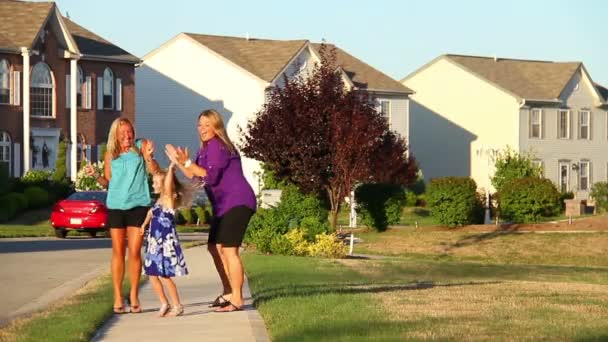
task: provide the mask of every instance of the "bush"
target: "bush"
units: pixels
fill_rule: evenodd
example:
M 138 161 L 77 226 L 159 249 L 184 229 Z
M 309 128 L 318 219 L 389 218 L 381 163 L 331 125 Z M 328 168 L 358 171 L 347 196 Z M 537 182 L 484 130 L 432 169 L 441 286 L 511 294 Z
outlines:
M 290 242 L 285 235 L 274 235 L 270 243 L 270 251 L 272 254 L 287 255 L 293 255 L 293 248 Z
M 307 256 L 309 248 L 309 243 L 305 237 L 310 233 L 303 229 L 293 229 L 284 235 L 285 238 L 289 243 L 291 247 L 291 254 L 298 256 Z
M 76 190 L 80 191 L 103 190 L 104 188 L 97 181 L 95 177 L 86 175 L 82 167 L 77 173 L 75 185 Z M 104 161 L 99 162 L 91 164 L 99 175 L 104 174 Z
M 355 191 L 355 196 L 357 204 L 357 211 L 361 218 L 361 222 L 369 227 L 371 227 L 378 231 L 383 231 L 387 229 L 388 225 L 398 223 L 400 219 L 403 208 L 406 203 L 405 191 L 399 186 L 387 184 L 364 184 L 357 187 Z
M 0 195 L 8 193 L 10 191 L 9 170 L 9 164 L 6 162 L 0 162 Z
M 8 196 L 2 196 L 4 197 L 0 197 L 0 222 L 2 222 L 7 221 L 11 219 L 17 214 L 18 209 L 18 205 L 19 204 L 14 201 Z
M 193 210 L 195 214 L 196 218 L 196 219 L 193 218 L 193 221 L 196 221 L 197 218 L 199 223 L 199 224 L 203 224 L 210 223 L 211 215 L 210 211 L 206 208 L 204 208 L 200 206 L 195 206 L 197 207 L 193 207 Z
M 65 140 L 60 140 L 58 146 L 57 157 L 56 161 L 55 170 L 52 176 L 52 180 L 58 183 L 64 181 L 66 177 L 67 172 L 66 171 L 66 152 L 67 148 Z
M 307 241 L 311 242 L 315 240 L 316 235 L 325 233 L 329 233 L 330 229 L 329 224 L 328 226 L 327 220 L 322 221 L 317 217 L 312 216 L 308 216 L 303 218 L 300 222 L 300 226 L 305 232 L 304 236 Z M 295 230 L 292 230 L 287 233 L 293 232 Z
M 592 186 L 590 195 L 595 201 L 596 212 L 608 212 L 608 182 L 597 182 Z
M 24 194 L 26 196 L 29 208 L 35 209 L 36 208 L 41 208 L 46 207 L 49 203 L 49 195 L 47 191 L 39 187 L 33 186 L 25 189 Z
M 26 196 L 24 194 L 20 193 L 13 192 L 4 196 L 4 197 L 9 199 L 10 201 L 15 203 L 16 204 L 17 212 L 21 212 L 27 209 L 28 207 L 28 200 Z
M 560 195 L 556 187 L 550 180 L 533 177 L 524 177 L 526 178 L 515 179 L 510 181 L 505 184 L 500 195 L 500 208 L 501 216 L 511 221 L 520 223 L 537 222 L 543 217 L 548 217 L 557 215 L 560 211 L 561 207 L 560 200 Z
M 495 162 L 495 166 L 496 170 L 491 180 L 492 184 L 499 193 L 501 192 L 504 185 L 511 180 L 526 177 L 530 177 L 541 178 L 542 174 L 542 170 L 533 164 L 531 155 L 525 154 L 520 154 L 510 148 L 508 148 L 503 151 L 499 152 Z
M 424 181 L 424 177 L 422 172 L 423 171 L 419 169 L 417 174 L 417 178 L 415 182 L 407 187 L 408 190 L 412 192 L 416 195 L 420 195 L 424 193 L 426 190 L 426 185 Z
M 176 221 L 178 221 L 178 224 L 192 224 L 194 221 L 194 217 L 193 212 L 191 208 L 187 207 L 188 208 L 180 208 L 177 210 L 177 214 L 178 218 L 176 218 Z
M 49 178 L 51 175 L 51 171 L 43 170 L 29 170 L 21 177 L 21 181 L 27 186 L 45 186 L 48 182 Z
M 414 192 L 410 191 L 406 191 L 405 196 L 405 206 L 408 207 L 412 207 L 416 206 L 418 201 L 418 197 Z
M 440 223 L 451 227 L 468 224 L 479 223 L 483 220 L 483 210 L 480 198 L 476 191 L 477 187 L 475 181 L 467 177 L 446 177 L 431 180 L 427 193 L 427 203 L 431 212 L 431 216 L 435 217 Z
M 343 258 L 347 253 L 347 247 L 341 242 L 343 241 L 338 240 L 335 234 L 321 234 L 316 236 L 316 240 L 315 243 L 309 246 L 309 256 L 317 256 L 331 258 Z
M 281 235 L 287 231 L 287 221 L 280 215 L 276 209 L 265 209 L 259 208 L 253 216 L 249 223 L 248 227 L 245 234 L 244 241 L 249 244 L 255 245 L 257 250 L 263 253 L 267 253 L 271 252 L 270 244 L 275 235 Z
M 69 179 L 65 178 L 59 182 L 51 182 L 48 187 L 49 193 L 49 202 L 52 203 L 59 199 L 65 198 L 74 192 L 74 185 Z

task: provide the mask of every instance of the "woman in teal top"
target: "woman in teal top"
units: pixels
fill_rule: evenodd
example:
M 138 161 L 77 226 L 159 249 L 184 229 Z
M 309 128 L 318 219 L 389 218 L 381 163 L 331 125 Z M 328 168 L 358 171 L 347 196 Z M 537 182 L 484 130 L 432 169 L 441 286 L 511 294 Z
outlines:
M 112 244 L 111 272 L 114 291 L 114 299 L 113 312 L 118 313 L 125 313 L 129 311 L 135 313 L 142 312 L 138 297 L 138 288 L 141 272 L 141 249 L 143 238 L 143 231 L 142 226 L 151 203 L 147 176 L 147 172 L 152 173 L 158 171 L 158 165 L 153 158 L 154 146 L 149 140 L 135 140 L 134 126 L 127 118 L 118 118 L 112 123 L 108 136 L 107 152 L 104 157 L 104 175 L 96 174 L 95 170 L 89 165 L 85 170 L 87 174 L 95 176 L 99 184 L 108 188 L 107 203 L 108 211 L 108 220 L 107 225 L 110 229 Z M 129 260 L 128 274 L 131 286 L 129 298 L 131 305 L 130 311 L 123 303 L 121 290 L 125 271 L 125 261 L 126 247 L 125 240 L 128 244 Z

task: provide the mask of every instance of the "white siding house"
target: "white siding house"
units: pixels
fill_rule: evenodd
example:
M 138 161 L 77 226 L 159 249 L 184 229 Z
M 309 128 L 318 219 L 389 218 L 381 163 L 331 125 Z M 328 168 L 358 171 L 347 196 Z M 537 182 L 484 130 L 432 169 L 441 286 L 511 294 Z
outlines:
M 136 72 L 137 83 L 136 102 L 138 113 L 136 122 L 138 135 L 152 139 L 157 147 L 157 157 L 163 166 L 167 161 L 161 152 L 166 143 L 189 147 L 192 156 L 199 146 L 196 130 L 197 117 L 201 111 L 211 108 L 218 110 L 224 118 L 229 136 L 238 145 L 240 139 L 239 128 L 246 129 L 247 122 L 263 107 L 267 89 L 283 85 L 283 76 L 292 77 L 298 74 L 308 74 L 319 60 L 317 46 L 305 40 L 284 41 L 227 37 L 181 33 L 144 57 L 141 65 Z M 408 95 L 412 92 L 401 84 L 337 48 L 338 59 L 348 83 L 368 90 L 391 101 L 391 126 L 405 138 L 408 134 Z M 256 178 L 255 172 L 259 170 L 259 162 L 243 157 L 244 173 L 252 186 L 257 192 L 260 180 Z M 356 76 L 349 79 L 348 72 Z

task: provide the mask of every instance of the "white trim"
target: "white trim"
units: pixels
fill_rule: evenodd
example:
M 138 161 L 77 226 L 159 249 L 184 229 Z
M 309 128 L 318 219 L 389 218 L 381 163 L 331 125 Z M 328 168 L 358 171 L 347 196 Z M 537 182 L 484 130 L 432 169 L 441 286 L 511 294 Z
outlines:
M 591 169 L 592 165 L 590 160 L 582 160 L 579 162 L 578 179 L 578 190 L 581 191 L 590 191 L 591 185 Z M 583 167 L 581 166 L 585 163 L 587 172 L 586 175 L 586 187 L 584 190 L 581 185 L 583 177 L 582 171 Z
M 116 78 L 115 81 L 115 110 L 118 111 L 122 111 L 122 81 L 120 78 Z
M 70 97 L 71 101 L 70 118 L 70 141 L 75 142 L 77 138 L 77 120 L 77 95 L 78 82 L 77 78 L 78 74 L 78 70 L 77 59 L 70 59 L 70 69 L 71 73 L 70 82 L 71 86 Z M 69 150 L 70 157 L 70 162 L 69 166 L 70 172 L 70 177 L 72 181 L 76 182 L 77 168 L 76 158 L 77 152 L 76 145 L 74 142 Z
M 542 139 L 543 137 L 543 110 L 540 108 L 531 108 L 529 111 L 529 138 L 532 139 Z M 534 136 L 533 133 L 534 132 L 533 127 L 534 126 L 533 119 L 533 115 L 536 110 L 538 113 L 538 125 L 539 127 L 538 136 Z
M 26 48 L 22 48 L 23 64 L 23 152 L 23 173 L 25 174 L 30 168 L 31 163 L 30 148 L 30 51 Z
M 282 74 L 289 68 L 293 62 L 297 60 L 297 59 L 310 44 L 308 41 L 305 41 L 302 46 L 294 55 L 273 78 L 270 82 L 271 87 L 272 86 L 276 86 L 276 82 L 281 79 Z
M 20 106 L 21 104 L 21 72 L 19 71 L 13 71 L 13 83 L 12 102 L 14 106 Z
M 562 139 L 566 140 L 571 138 L 571 128 L 570 130 L 571 124 L 571 111 L 566 109 L 558 109 L 558 121 L 557 119 L 558 127 L 558 139 Z M 565 112 L 566 114 L 566 136 L 564 137 L 561 136 L 561 114 Z
M 565 192 L 567 192 L 571 190 L 570 183 L 571 162 L 566 160 L 562 160 L 558 161 L 558 189 L 560 192 L 564 191 L 562 188 L 562 166 L 566 166 L 566 173 L 567 171 L 566 180 L 566 187 Z
M 578 139 L 583 140 L 591 140 L 591 113 L 593 113 L 589 110 L 579 110 L 578 114 Z M 587 137 L 585 138 L 582 137 L 582 127 L 583 129 L 582 121 L 583 113 L 587 113 L 587 122 L 586 126 L 587 130 Z
M 92 80 L 91 76 L 86 76 L 85 81 L 85 91 L 83 95 L 83 99 L 84 109 L 91 109 L 92 105 Z

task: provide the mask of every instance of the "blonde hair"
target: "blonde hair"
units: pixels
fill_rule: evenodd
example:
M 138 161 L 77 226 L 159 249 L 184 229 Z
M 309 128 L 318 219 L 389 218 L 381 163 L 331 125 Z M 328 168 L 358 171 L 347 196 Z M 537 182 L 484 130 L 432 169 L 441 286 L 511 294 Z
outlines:
M 177 179 L 176 175 L 173 171 L 170 176 L 172 177 L 173 187 L 173 194 L 164 194 L 165 189 L 164 186 L 165 177 L 169 176 L 169 172 L 165 169 L 161 169 L 156 172 L 152 177 L 162 177 L 161 180 L 162 182 L 160 194 L 165 196 L 168 195 L 174 197 L 174 208 L 184 207 L 188 207 L 191 205 L 193 198 L 195 189 L 193 185 L 185 185 Z
M 228 137 L 222 117 L 218 112 L 212 109 L 208 109 L 200 113 L 198 117 L 199 122 L 201 117 L 204 117 L 210 120 L 213 129 L 216 136 L 218 136 L 228 150 L 233 154 L 237 154 L 237 151 L 235 147 Z M 205 144 L 201 137 L 201 147 Z
M 121 152 L 120 148 L 120 144 L 118 138 L 118 131 L 120 127 L 125 124 L 129 125 L 133 133 L 134 138 L 135 136 L 135 129 L 129 118 L 119 117 L 112 122 L 108 135 L 107 150 L 111 155 L 113 160 L 114 159 L 118 158 Z M 138 154 L 140 154 L 139 150 L 134 144 L 131 148 L 131 150 Z

